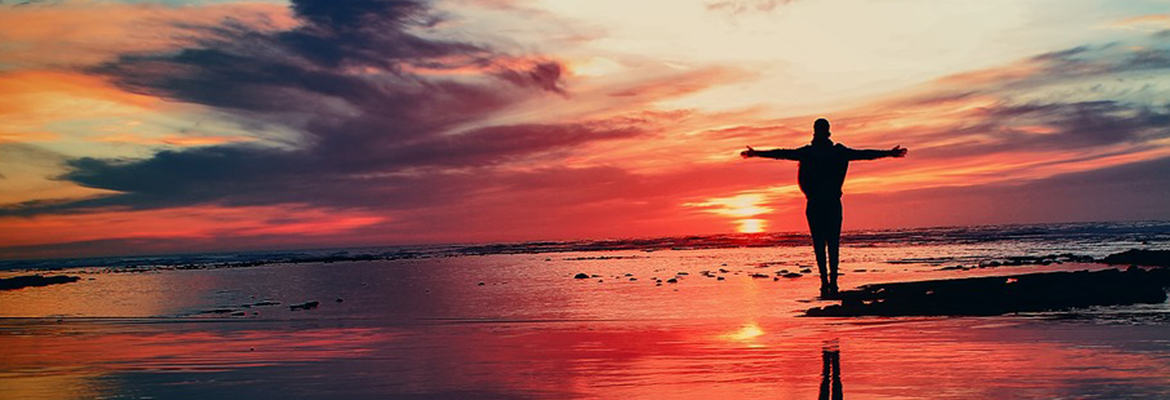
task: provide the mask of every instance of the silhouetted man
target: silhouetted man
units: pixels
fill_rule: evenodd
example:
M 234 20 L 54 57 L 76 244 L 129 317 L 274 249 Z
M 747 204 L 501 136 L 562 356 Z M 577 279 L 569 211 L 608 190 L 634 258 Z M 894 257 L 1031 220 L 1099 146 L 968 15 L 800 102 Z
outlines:
M 837 282 L 840 234 L 842 221 L 842 188 L 850 160 L 870 160 L 887 157 L 904 157 L 908 150 L 897 146 L 890 150 L 855 150 L 832 142 L 829 121 L 822 118 L 815 121 L 813 140 L 810 144 L 797 149 L 780 149 L 757 151 L 750 147 L 740 155 L 744 157 L 758 157 L 799 161 L 798 183 L 807 200 L 806 213 L 821 279 L 821 297 L 834 296 L 838 290 Z M 826 246 L 828 251 L 828 270 L 826 266 Z

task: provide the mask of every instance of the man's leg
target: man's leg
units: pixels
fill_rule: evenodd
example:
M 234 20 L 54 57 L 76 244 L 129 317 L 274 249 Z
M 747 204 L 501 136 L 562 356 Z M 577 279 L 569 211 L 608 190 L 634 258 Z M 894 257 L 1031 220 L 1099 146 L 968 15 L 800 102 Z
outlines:
M 835 295 L 838 289 L 837 279 L 838 277 L 840 237 L 842 221 L 842 207 L 840 201 L 827 202 L 823 205 L 820 218 L 824 219 L 823 224 L 822 233 L 827 243 L 829 264 L 829 293 Z
M 824 237 L 817 236 L 813 236 L 814 250 L 820 274 L 821 284 L 821 290 L 822 294 L 830 293 L 829 292 L 831 285 L 827 268 L 826 257 L 826 252 L 827 242 Z
M 813 241 L 815 255 L 820 275 L 822 296 L 829 293 L 830 284 L 827 266 L 826 252 L 828 242 L 822 231 L 824 224 L 823 217 L 820 212 L 819 207 L 811 202 L 806 205 L 806 216 Z

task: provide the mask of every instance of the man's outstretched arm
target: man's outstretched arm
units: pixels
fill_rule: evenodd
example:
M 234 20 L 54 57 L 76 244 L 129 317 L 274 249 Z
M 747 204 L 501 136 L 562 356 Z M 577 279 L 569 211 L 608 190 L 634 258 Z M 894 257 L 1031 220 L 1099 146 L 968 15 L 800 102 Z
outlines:
M 859 150 L 849 149 L 849 160 L 871 160 L 888 157 L 900 158 L 905 156 L 908 150 L 899 145 L 889 150 Z
M 749 145 L 746 150 L 740 153 L 742 157 L 746 158 L 755 157 L 799 161 L 799 152 L 794 149 L 782 149 L 764 150 L 762 151 L 753 149 Z

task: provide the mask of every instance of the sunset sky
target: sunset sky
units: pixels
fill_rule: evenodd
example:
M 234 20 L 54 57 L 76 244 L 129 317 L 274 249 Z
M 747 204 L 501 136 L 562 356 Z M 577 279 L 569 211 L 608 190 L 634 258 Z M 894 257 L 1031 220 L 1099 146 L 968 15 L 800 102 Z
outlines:
M 798 147 L 810 141 L 812 121 L 823 116 L 833 121 L 833 139 L 854 148 L 909 147 L 908 158 L 853 163 L 845 189 L 845 229 L 1040 222 L 1170 219 L 1170 1 L 715 0 L 187 1 L 4 1 L 0 5 L 0 259 L 203 251 L 656 236 L 806 229 L 794 162 L 739 158 L 742 148 Z

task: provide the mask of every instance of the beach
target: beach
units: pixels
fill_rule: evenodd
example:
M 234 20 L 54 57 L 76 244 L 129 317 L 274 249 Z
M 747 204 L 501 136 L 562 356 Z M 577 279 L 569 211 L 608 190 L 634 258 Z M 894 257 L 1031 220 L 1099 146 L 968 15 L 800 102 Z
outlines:
M 852 399 L 958 399 L 1003 398 L 1153 399 L 1170 397 L 1170 305 L 1163 303 L 980 317 L 892 317 L 818 318 L 803 316 L 806 309 L 833 303 L 815 298 L 819 282 L 808 246 L 658 248 L 453 255 L 359 261 L 322 261 L 194 268 L 142 267 L 74 267 L 42 273 L 80 277 L 74 282 L 0 292 L 0 388 L 7 398 L 557 398 L 831 398 L 835 390 Z M 866 284 L 1116 268 L 1102 263 L 1061 261 L 1059 254 L 1075 253 L 1096 258 L 1127 247 L 1166 248 L 1164 224 L 1088 236 L 1050 229 L 1024 239 L 846 243 L 842 258 L 843 289 Z M 839 358 L 839 382 L 827 383 L 828 353 Z M 29 270 L 9 270 L 0 277 L 28 274 Z

